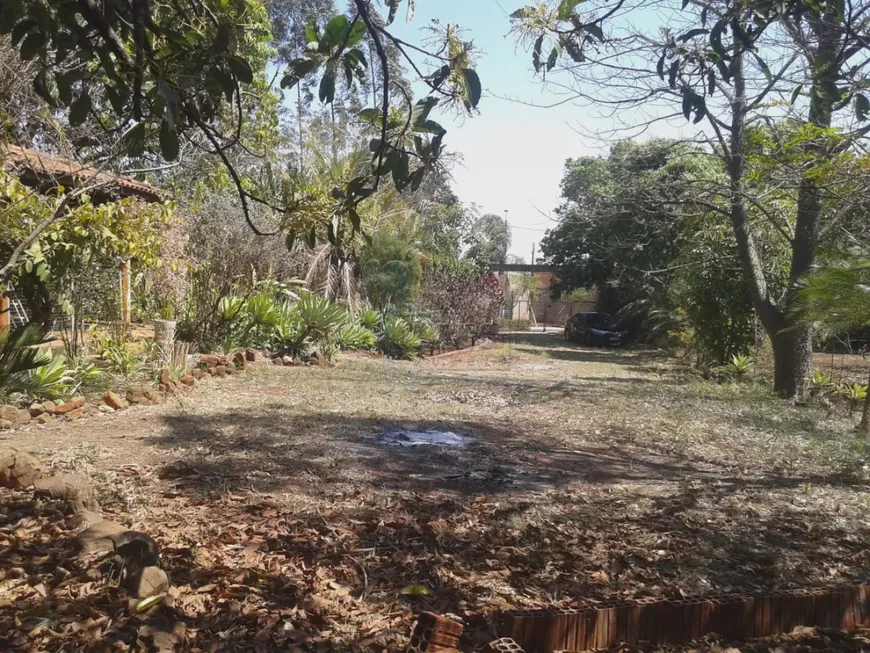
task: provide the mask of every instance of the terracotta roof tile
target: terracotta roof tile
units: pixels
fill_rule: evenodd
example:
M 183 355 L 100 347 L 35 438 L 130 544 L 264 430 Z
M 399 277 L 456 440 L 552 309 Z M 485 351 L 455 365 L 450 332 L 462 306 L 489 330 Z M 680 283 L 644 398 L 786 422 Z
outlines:
M 3 168 L 9 171 L 29 170 L 39 175 L 72 177 L 77 180 L 93 180 L 103 183 L 113 184 L 120 188 L 123 195 L 133 195 L 150 202 L 161 201 L 162 192 L 151 185 L 129 179 L 113 173 L 100 171 L 70 159 L 12 145 L 7 145 L 0 148 Z

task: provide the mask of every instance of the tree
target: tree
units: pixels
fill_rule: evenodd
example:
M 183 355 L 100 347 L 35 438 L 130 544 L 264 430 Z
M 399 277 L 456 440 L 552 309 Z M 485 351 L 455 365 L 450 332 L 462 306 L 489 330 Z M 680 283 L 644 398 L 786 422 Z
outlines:
M 390 306 L 400 307 L 412 301 L 419 291 L 422 274 L 422 267 L 419 253 L 407 242 L 398 236 L 382 231 L 372 234 L 371 242 L 361 250 L 361 268 L 366 297 L 373 307 L 381 311 Z
M 503 264 L 506 260 L 511 242 L 511 228 L 507 219 L 495 214 L 485 214 L 476 220 L 471 227 L 466 239 L 468 249 L 465 254 L 465 258 L 472 260 L 480 269 L 485 269 L 492 263 Z
M 424 275 L 422 289 L 422 304 L 432 311 L 443 340 L 458 345 L 465 340 L 469 339 L 473 342 L 487 331 L 497 316 L 504 300 L 503 290 L 496 276 L 490 273 L 482 274 L 460 261 L 451 266 L 427 269 Z
M 534 325 L 537 324 L 533 306 L 533 302 L 537 300 L 540 295 L 541 287 L 538 277 L 534 273 L 513 274 L 509 275 L 509 285 L 513 295 L 513 299 L 515 303 L 521 298 L 525 298 L 529 304 L 529 314 Z
M 248 225 L 258 234 L 275 233 L 254 223 L 250 204 L 263 204 L 288 219 L 289 247 L 302 238 L 318 238 L 318 230 L 299 232 L 293 229 L 294 197 L 274 192 L 278 185 L 263 183 L 262 166 L 239 166 L 229 154 L 240 142 L 245 124 L 258 109 L 260 99 L 249 96 L 270 93 L 266 72 L 270 35 L 268 15 L 260 0 L 205 4 L 198 0 L 128 0 L 103 4 L 91 0 L 6 1 L 1 7 L 0 31 L 9 35 L 22 60 L 39 62 L 33 87 L 46 103 L 74 124 L 95 115 L 103 128 L 121 136 L 115 160 L 150 158 L 165 162 L 177 161 L 187 145 L 204 149 L 220 160 L 238 194 Z M 440 156 L 445 130 L 429 116 L 436 105 L 454 104 L 472 112 L 482 97 L 481 83 L 472 66 L 473 47 L 454 26 L 445 26 L 435 32 L 431 49 L 402 41 L 388 30 L 403 0 L 389 0 L 384 17 L 366 0 L 353 0 L 347 13 L 333 16 L 323 24 L 311 23 L 304 28 L 305 52 L 290 63 L 280 85 L 289 89 L 305 79 L 318 78 L 318 97 L 326 105 L 332 105 L 340 85 L 352 86 L 368 76 L 368 61 L 360 46 L 366 37 L 373 45 L 381 97 L 379 107 L 361 111 L 360 120 L 369 123 L 371 160 L 366 170 L 332 192 L 330 210 L 320 217 L 327 239 L 335 236 L 336 221 L 349 221 L 351 234 L 360 230 L 358 205 L 377 191 L 383 178 L 391 178 L 397 189 L 416 189 Z M 430 95 L 415 102 L 407 88 L 393 85 L 388 49 L 394 47 Z M 414 2 L 408 0 L 408 18 L 412 18 Z
M 870 115 L 870 100 L 861 92 L 867 40 L 867 3 L 844 4 L 835 0 L 789 0 L 777 3 L 726 3 L 719 0 L 676 3 L 662 2 L 657 7 L 666 24 L 644 21 L 645 29 L 635 29 L 631 10 L 623 3 L 561 1 L 555 9 L 545 5 L 523 8 L 514 13 L 520 35 L 532 45 L 535 69 L 550 74 L 562 57 L 579 97 L 643 115 L 641 129 L 680 114 L 700 131 L 694 138 L 708 144 L 709 151 L 721 160 L 727 173 L 726 183 L 696 187 L 697 202 L 708 201 L 710 208 L 729 216 L 743 274 L 757 313 L 773 346 L 776 390 L 787 397 L 800 392 L 811 365 L 811 335 L 809 327 L 793 324 L 790 310 L 800 278 L 810 270 L 831 201 L 844 202 L 840 180 L 825 174 L 828 162 L 864 137 L 868 127 L 854 125 Z M 792 179 L 782 181 L 794 204 L 786 214 L 767 210 L 765 197 L 753 187 L 747 169 L 748 135 L 753 125 L 785 114 L 798 123 L 801 137 L 789 144 L 792 156 L 803 160 Z M 765 256 L 758 243 L 754 216 L 760 216 L 781 233 L 791 252 L 784 293 L 776 293 L 776 284 L 765 271 Z M 850 192 L 845 201 L 853 201 L 857 194 Z M 544 60 L 545 41 L 550 54 Z M 645 68 L 644 60 L 656 63 Z
M 847 258 L 835 258 L 824 263 L 802 279 L 793 306 L 798 321 L 831 334 L 862 328 L 870 325 L 870 256 L 865 252 L 858 252 Z M 864 401 L 860 429 L 865 435 L 870 436 L 870 378 L 868 378 L 868 390 Z

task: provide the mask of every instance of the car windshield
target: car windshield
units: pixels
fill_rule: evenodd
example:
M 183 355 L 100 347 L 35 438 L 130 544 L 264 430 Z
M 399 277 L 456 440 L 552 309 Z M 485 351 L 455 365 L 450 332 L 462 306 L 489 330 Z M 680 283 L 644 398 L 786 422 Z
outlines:
M 586 322 L 589 327 L 602 330 L 610 330 L 614 328 L 612 320 L 609 315 L 601 313 L 591 313 L 587 315 Z

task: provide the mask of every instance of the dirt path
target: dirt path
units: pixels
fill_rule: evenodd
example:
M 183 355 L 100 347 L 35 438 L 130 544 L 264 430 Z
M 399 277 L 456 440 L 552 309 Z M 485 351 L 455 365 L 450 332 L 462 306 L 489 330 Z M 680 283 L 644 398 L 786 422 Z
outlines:
M 433 609 L 466 619 L 469 644 L 480 644 L 493 635 L 492 614 L 508 606 L 569 605 L 575 599 L 688 594 L 864 581 L 868 572 L 865 453 L 849 432 L 846 418 L 787 406 L 757 386 L 718 386 L 685 377 L 655 353 L 568 347 L 553 335 L 522 337 L 446 357 L 411 363 L 347 356 L 334 368 L 268 366 L 242 376 L 214 381 L 183 400 L 74 423 L 12 433 L 3 440 L 94 478 L 108 514 L 157 537 L 175 589 L 173 615 L 188 624 L 194 646 L 268 650 L 299 644 L 361 650 L 400 646 L 417 609 Z M 54 571 L 63 552 L 45 529 L 57 528 L 56 520 L 18 545 L 48 559 L 32 569 L 26 589 L 0 595 L 0 631 L 10 612 L 45 602 L 35 582 L 57 603 L 82 593 L 97 612 L 114 615 L 118 639 L 133 626 L 112 611 L 119 592 L 108 581 L 61 579 Z M 462 447 L 389 445 L 384 435 L 448 432 L 464 438 Z M 23 518 L 52 520 L 45 510 L 7 492 L 6 522 Z M 64 632 L 40 644 L 48 651 L 84 635 Z M 402 594 L 411 585 L 426 587 L 425 595 Z M 8 557 L 0 567 L 6 575 L 16 562 Z M 87 571 L 69 563 L 74 579 Z

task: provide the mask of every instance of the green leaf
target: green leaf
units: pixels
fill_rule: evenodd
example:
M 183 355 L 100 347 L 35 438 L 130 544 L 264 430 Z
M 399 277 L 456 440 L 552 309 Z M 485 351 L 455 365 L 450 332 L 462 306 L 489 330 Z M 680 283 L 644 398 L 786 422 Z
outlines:
M 34 79 L 33 84 L 34 91 L 47 103 L 51 106 L 56 105 L 56 100 L 51 91 L 48 85 L 45 69 L 38 73 Z
M 546 69 L 549 73 L 554 67 L 556 63 L 558 56 L 559 52 L 559 48 L 553 48 L 547 60 L 546 65 Z
M 855 98 L 855 107 L 858 120 L 863 121 L 867 119 L 870 112 L 870 101 L 864 94 L 857 94 Z
M 416 126 L 426 121 L 431 111 L 438 103 L 438 98 L 432 96 L 428 96 L 416 102 L 411 114 L 411 125 Z
M 392 176 L 397 189 L 401 191 L 408 183 L 410 175 L 410 160 L 409 155 L 405 152 L 401 152 L 398 157 L 392 169 Z
M 165 594 L 159 594 L 143 599 L 136 604 L 135 611 L 137 614 L 145 612 L 163 601 L 165 597 Z
M 40 31 L 33 31 L 25 38 L 21 45 L 19 53 L 21 58 L 26 61 L 34 58 L 42 48 L 45 43 L 46 37 L 44 33 Z
M 115 112 L 120 116 L 124 111 L 126 104 L 126 97 L 110 86 L 105 86 L 105 92 Z
M 316 244 L 316 227 L 312 226 L 309 232 L 306 234 L 305 239 L 306 245 L 310 248 L 308 249 L 313 249 Z
M 664 68 L 666 61 L 666 56 L 667 52 L 665 50 L 660 57 L 657 63 L 656 67 L 657 73 L 662 81 L 664 81 L 665 75 Z
M 359 113 L 359 118 L 364 121 L 374 125 L 380 124 L 381 118 L 381 112 L 377 109 L 372 108 L 368 108 L 363 110 Z
M 401 589 L 401 594 L 406 596 L 417 597 L 432 596 L 433 594 L 432 590 L 425 585 L 413 584 L 414 585 L 409 585 Z
M 693 38 L 697 36 L 703 35 L 708 33 L 708 29 L 699 28 L 689 30 L 689 31 L 677 37 L 677 41 L 684 43 Z
M 252 68 L 248 62 L 241 58 L 236 56 L 231 56 L 227 58 L 227 63 L 239 82 L 246 84 L 251 84 L 254 80 L 254 74 Z
M 764 60 L 760 56 L 753 51 L 752 53 L 756 61 L 763 73 L 768 82 L 772 80 L 772 74 L 768 66 Z
M 310 23 L 305 27 L 306 42 L 315 42 L 319 41 L 319 37 L 317 33 L 317 28 L 316 23 L 313 18 Z
M 325 28 L 323 39 L 331 46 L 337 46 L 341 45 L 349 28 L 347 16 L 340 14 L 333 17 L 328 23 Z
M 328 104 L 333 103 L 335 96 L 335 74 L 333 70 L 327 69 L 322 78 L 319 88 L 319 98 L 323 103 Z
M 510 14 L 510 18 L 516 20 L 532 18 L 535 14 L 535 10 L 534 7 L 524 7 L 514 11 Z
M 123 140 L 126 146 L 129 155 L 135 157 L 141 156 L 145 149 L 145 124 L 140 122 L 133 127 L 124 135 Z
M 433 120 L 426 120 L 416 126 L 414 131 L 423 133 L 442 134 L 446 134 L 446 129 L 437 122 Z
M 218 29 L 215 41 L 213 45 L 214 53 L 221 54 L 227 51 L 229 47 L 230 37 L 230 33 L 227 27 L 222 24 Z
M 533 65 L 536 72 L 539 72 L 542 64 L 541 56 L 544 37 L 542 34 L 536 40 L 534 44 L 532 57 L 533 61 Z
M 469 68 L 462 71 L 468 95 L 468 101 L 471 108 L 476 108 L 481 98 L 482 92 L 481 84 L 478 74 L 472 69 Z
M 168 161 L 174 161 L 178 158 L 180 146 L 178 133 L 169 123 L 169 121 L 165 120 L 161 123 L 161 127 L 159 136 L 161 151 L 164 159 Z
M 366 30 L 364 22 L 361 20 L 357 20 L 353 25 L 347 39 L 346 47 L 353 47 L 361 42 L 365 34 Z
M 797 99 L 800 95 L 803 89 L 803 85 L 799 85 L 791 92 L 790 103 L 792 105 L 794 105 Z
M 168 104 L 176 104 L 179 102 L 180 98 L 176 90 L 169 85 L 162 74 L 158 79 L 158 93 Z
M 292 231 L 287 234 L 285 241 L 285 245 L 287 250 L 291 252 L 293 251 L 296 243 L 296 234 Z
M 566 20 L 572 13 L 575 7 L 579 4 L 585 0 L 562 0 L 558 8 L 557 15 L 560 20 Z
M 17 47 L 21 41 L 36 24 L 36 21 L 29 19 L 21 21 L 14 26 L 11 31 L 11 41 L 13 46 Z
M 70 107 L 69 116 L 69 121 L 72 126 L 78 126 L 85 122 L 92 106 L 92 101 L 88 89 L 85 89 L 73 103 Z
M 320 63 L 312 59 L 297 59 L 290 63 L 290 71 L 285 75 L 280 84 L 281 88 L 292 88 L 303 78 L 318 68 Z

